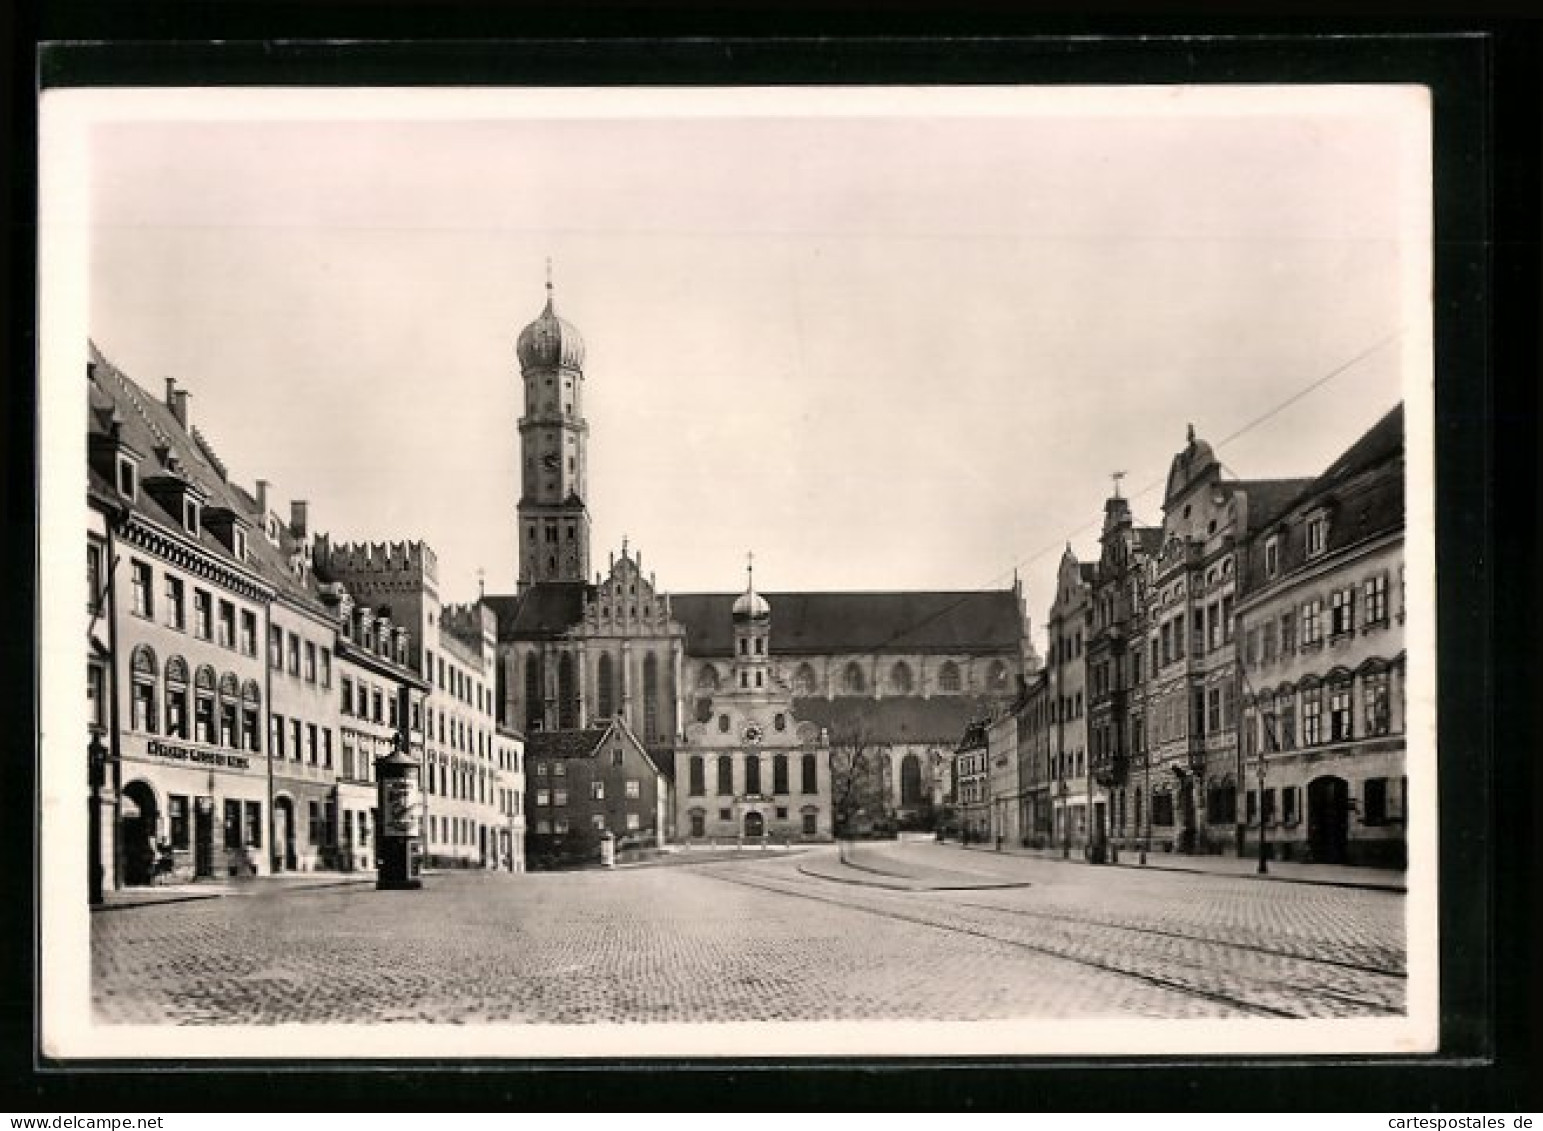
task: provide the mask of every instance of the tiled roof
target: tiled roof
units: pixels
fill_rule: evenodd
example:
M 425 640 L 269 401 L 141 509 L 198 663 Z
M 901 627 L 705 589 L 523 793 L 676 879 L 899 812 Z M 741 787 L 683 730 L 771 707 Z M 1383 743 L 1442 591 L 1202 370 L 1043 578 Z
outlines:
M 1315 494 L 1325 491 L 1363 471 L 1393 458 L 1402 456 L 1404 445 L 1404 422 L 1403 405 L 1401 401 L 1339 457 L 1311 486 Z
M 580 621 L 586 597 L 593 587 L 587 582 L 543 582 L 533 585 L 520 595 L 487 595 L 482 599 L 498 616 L 498 637 L 500 641 L 552 638 L 561 636 Z
M 1313 483 L 1309 477 L 1288 479 L 1235 481 L 1226 485 L 1245 492 L 1248 500 L 1247 520 L 1249 531 L 1255 531 L 1272 522 L 1282 514 Z
M 526 735 L 526 758 L 576 758 L 590 756 L 605 738 L 611 729 L 607 727 L 533 732 Z
M 1012 590 L 977 592 L 827 592 L 762 594 L 772 607 L 771 649 L 774 654 L 825 654 L 841 652 L 981 652 L 1017 650 L 1022 630 L 1020 605 Z M 687 593 L 670 595 L 673 618 L 687 630 L 687 652 L 693 656 L 730 655 L 733 647 L 731 608 L 738 594 Z
M 798 720 L 811 722 L 826 729 L 834 745 L 855 733 L 866 733 L 872 742 L 892 744 L 913 743 L 956 744 L 967 725 L 990 713 L 993 704 L 987 699 L 962 696 L 937 696 L 925 699 L 907 697 L 877 700 L 862 698 L 807 698 L 795 700 L 794 710 Z
M 266 515 L 260 513 L 255 499 L 238 485 L 226 479 L 223 466 L 210 461 L 210 444 L 184 428 L 163 400 L 152 395 L 107 360 L 94 342 L 88 347 L 96 376 L 89 384 L 88 430 L 94 434 L 107 434 L 115 417 L 121 426 L 121 438 L 141 456 L 140 482 L 167 471 L 156 450 L 160 448 L 175 456 L 183 474 L 206 494 L 205 510 L 226 508 L 249 522 L 246 558 L 240 564 L 260 574 L 266 582 L 301 606 L 326 616 L 329 610 L 320 602 L 318 583 L 310 569 L 298 578 L 290 566 L 291 557 L 299 548 L 286 523 L 278 523 L 278 545 L 268 542 L 265 530 Z M 189 538 L 180 516 L 169 514 L 142 485 L 132 509 L 137 515 Z M 234 554 L 206 527 L 195 537 L 202 549 L 214 557 L 235 563 Z

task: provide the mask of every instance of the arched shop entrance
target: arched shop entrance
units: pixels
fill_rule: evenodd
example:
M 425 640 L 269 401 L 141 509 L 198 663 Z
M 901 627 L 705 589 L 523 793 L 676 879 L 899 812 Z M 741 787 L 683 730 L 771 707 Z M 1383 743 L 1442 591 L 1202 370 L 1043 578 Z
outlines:
M 153 789 L 144 780 L 135 780 L 123 787 L 119 829 L 119 841 L 122 848 L 124 867 L 124 882 L 128 885 L 148 885 L 153 883 L 158 819 L 158 806 Z
M 746 813 L 744 821 L 744 831 L 746 839 L 760 839 L 764 834 L 765 828 L 763 815 L 758 811 L 753 810 Z

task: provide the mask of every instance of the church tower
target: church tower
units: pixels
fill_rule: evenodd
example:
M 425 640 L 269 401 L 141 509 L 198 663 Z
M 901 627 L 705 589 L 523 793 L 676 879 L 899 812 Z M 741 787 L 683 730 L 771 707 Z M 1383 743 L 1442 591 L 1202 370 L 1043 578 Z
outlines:
M 735 648 L 733 669 L 736 687 L 746 690 L 764 690 L 771 687 L 770 637 L 771 615 L 770 605 L 753 587 L 753 557 L 747 565 L 747 588 L 733 604 L 732 613 Z
M 576 328 L 555 314 L 549 264 L 545 310 L 519 334 L 516 350 L 523 383 L 524 411 L 519 423 L 521 443 L 521 492 L 518 506 L 519 590 L 539 582 L 584 582 L 590 571 L 590 520 L 584 500 L 587 493 L 587 424 L 583 416 L 584 343 Z

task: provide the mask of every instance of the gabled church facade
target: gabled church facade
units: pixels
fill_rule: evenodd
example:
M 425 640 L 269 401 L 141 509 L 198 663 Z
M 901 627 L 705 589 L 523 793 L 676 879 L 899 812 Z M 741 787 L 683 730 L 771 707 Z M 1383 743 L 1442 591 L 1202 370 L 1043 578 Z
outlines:
M 527 733 L 593 727 L 619 715 L 675 784 L 676 838 L 787 834 L 792 839 L 830 837 L 830 750 L 858 742 L 871 752 L 893 817 L 920 819 L 951 796 L 950 755 L 967 723 L 990 715 L 1013 696 L 1022 675 L 1037 669 L 1021 589 L 948 592 L 882 591 L 669 593 L 644 569 L 643 555 L 624 544 L 603 572 L 589 573 L 591 521 L 586 502 L 589 425 L 583 414 L 585 344 L 575 327 L 557 314 L 549 281 L 546 308 L 519 336 L 516 350 L 524 393 L 520 432 L 519 569 L 516 593 L 483 598 L 498 620 L 498 697 L 505 721 Z M 751 638 L 739 611 L 749 597 L 767 606 L 776 627 Z M 691 767 L 711 750 L 704 793 L 692 794 Z M 719 795 L 715 774 L 726 756 L 733 771 L 733 792 Z M 787 758 L 790 791 L 780 799 L 773 785 L 780 756 Z M 810 754 L 820 769 L 808 794 L 799 775 Z M 765 652 L 742 657 L 735 649 L 754 638 Z

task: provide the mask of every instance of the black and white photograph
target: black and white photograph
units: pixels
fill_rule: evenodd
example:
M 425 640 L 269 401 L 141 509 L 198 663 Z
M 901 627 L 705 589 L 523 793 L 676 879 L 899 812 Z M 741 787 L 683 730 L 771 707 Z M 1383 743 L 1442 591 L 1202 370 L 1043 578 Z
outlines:
M 1438 1034 L 1431 102 L 1420 85 L 57 89 L 40 99 L 41 1043 L 61 1060 L 1296 1054 L 1430 1053 Z

